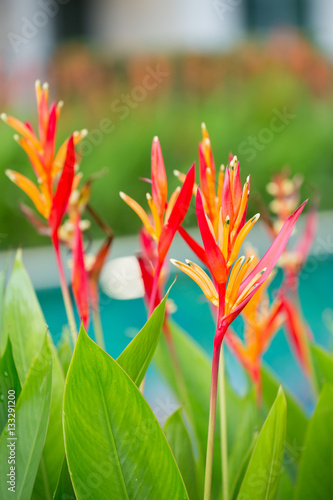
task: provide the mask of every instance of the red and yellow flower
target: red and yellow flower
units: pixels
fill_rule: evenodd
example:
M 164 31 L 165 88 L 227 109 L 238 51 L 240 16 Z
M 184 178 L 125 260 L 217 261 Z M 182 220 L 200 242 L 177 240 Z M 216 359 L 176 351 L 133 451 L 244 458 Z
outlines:
M 157 257 L 151 293 L 150 312 L 151 314 L 155 304 L 159 277 L 165 258 L 177 231 L 184 219 L 188 209 L 191 200 L 195 177 L 194 164 L 189 170 L 184 180 L 182 188 L 177 188 L 170 197 L 169 201 L 167 201 L 167 178 L 161 149 L 159 141 L 157 137 L 155 137 L 152 144 L 151 165 L 151 173 L 152 195 L 147 194 L 147 200 L 150 211 L 149 215 L 137 202 L 122 192 L 120 194 L 121 198 L 134 210 L 141 220 L 146 230 L 156 244 L 156 251 Z
M 199 146 L 200 170 L 200 188 L 195 189 L 197 219 L 203 243 L 203 247 L 196 242 L 190 237 L 185 236 L 186 241 L 199 258 L 207 265 L 212 275 L 212 281 L 203 269 L 191 262 L 183 263 L 172 261 L 175 265 L 195 280 L 210 301 L 219 308 L 218 321 L 218 335 L 223 337 L 227 327 L 242 310 L 270 274 L 286 245 L 297 219 L 304 207 L 304 203 L 285 222 L 283 227 L 267 252 L 254 268 L 251 267 L 252 258 L 237 257 L 246 237 L 259 218 L 259 213 L 246 222 L 246 216 L 250 185 L 249 176 L 241 189 L 239 163 L 236 157 L 230 157 L 231 161 L 225 170 L 221 167 L 219 176 L 217 193 L 213 190 L 215 179 L 215 173 L 214 162 L 209 139 L 205 126 L 203 126 L 203 140 Z
M 0 117 L 18 133 L 14 137 L 27 154 L 37 179 L 37 185 L 21 173 L 10 170 L 6 171 L 7 176 L 30 197 L 39 213 L 47 220 L 53 232 L 57 231 L 66 208 L 71 191 L 78 184 L 79 176 L 75 176 L 75 152 L 74 147 L 85 135 L 87 131 L 74 132 L 72 136 L 64 142 L 57 153 L 55 151 L 56 129 L 62 106 L 62 101 L 48 105 L 49 91 L 47 83 L 42 86 L 38 80 L 35 85 L 38 111 L 38 135 L 28 121 L 24 123 L 13 117 L 3 113 Z

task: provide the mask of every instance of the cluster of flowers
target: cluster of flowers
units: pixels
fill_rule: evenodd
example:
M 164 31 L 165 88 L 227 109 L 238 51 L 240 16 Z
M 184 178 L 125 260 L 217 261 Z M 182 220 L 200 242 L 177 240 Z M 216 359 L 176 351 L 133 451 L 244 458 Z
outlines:
M 248 372 L 256 387 L 259 403 L 261 391 L 260 368 L 262 356 L 279 328 L 285 323 L 292 346 L 305 373 L 311 376 L 311 366 L 307 343 L 309 331 L 301 315 L 297 295 L 299 274 L 306 260 L 315 234 L 316 210 L 310 210 L 304 232 L 293 251 L 286 248 L 289 238 L 306 202 L 297 207 L 301 181 L 299 177 L 289 178 L 285 172 L 275 177 L 268 187 L 269 193 L 275 197 L 270 207 L 277 216 L 273 222 L 264 209 L 264 218 L 273 242 L 261 260 L 254 251 L 247 251 L 239 257 L 244 241 L 259 218 L 259 213 L 247 221 L 247 209 L 250 190 L 250 175 L 242 187 L 238 158 L 230 155 L 228 165 L 216 169 L 209 136 L 202 124 L 203 138 L 199 145 L 199 183 L 195 184 L 195 168 L 194 163 L 186 174 L 174 171 L 181 184 L 168 198 L 167 177 L 160 144 L 157 136 L 153 139 L 151 159 L 151 194 L 147 194 L 148 212 L 133 199 L 121 192 L 120 196 L 138 215 L 144 225 L 140 233 L 141 252 L 138 258 L 150 316 L 162 298 L 168 273 L 167 255 L 175 235 L 179 233 L 205 268 L 190 260 L 184 263 L 171 258 L 171 263 L 195 281 L 211 303 L 216 323 L 213 352 L 210 426 L 208 441 L 214 436 L 217 384 L 221 346 L 224 339 Z M 36 91 L 38 110 L 38 135 L 29 122 L 23 123 L 3 113 L 2 119 L 19 133 L 14 137 L 27 154 L 37 179 L 37 185 L 18 172 L 7 170 L 7 176 L 30 197 L 42 219 L 24 204 L 22 210 L 38 232 L 50 237 L 55 250 L 64 300 L 74 344 L 76 339 L 76 329 L 70 295 L 67 287 L 59 243 L 65 244 L 72 252 L 72 290 L 80 317 L 87 329 L 93 311 L 96 338 L 103 348 L 104 342 L 99 319 L 98 279 L 113 239 L 113 232 L 90 205 L 91 184 L 98 174 L 81 184 L 82 176 L 75 147 L 86 134 L 85 130 L 75 132 L 62 145 L 56 154 L 55 148 L 57 124 L 63 103 L 48 105 L 48 86 L 36 82 Z M 106 234 L 106 240 L 96 255 L 85 255 L 83 233 L 90 223 L 82 217 L 86 209 Z M 182 226 L 193 195 L 195 199 L 197 220 L 203 244 L 194 240 Z M 279 259 L 284 272 L 284 280 L 272 303 L 268 299 L 267 286 Z M 229 326 L 241 312 L 244 320 L 245 335 L 242 341 Z M 208 444 L 205 492 L 210 491 L 212 448 Z M 170 310 L 166 310 L 164 332 L 172 349 L 168 324 Z

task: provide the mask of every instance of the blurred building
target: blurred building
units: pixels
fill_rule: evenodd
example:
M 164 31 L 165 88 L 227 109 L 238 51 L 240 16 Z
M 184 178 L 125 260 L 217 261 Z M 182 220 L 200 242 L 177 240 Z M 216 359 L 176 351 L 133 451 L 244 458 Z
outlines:
M 275 28 L 288 27 L 296 27 L 302 30 L 329 55 L 333 56 L 333 0 L 168 0 L 98 0 L 0 0 L 0 30 L 2 59 L 9 74 L 25 77 L 35 73 L 41 74 L 45 61 L 56 46 L 65 40 L 74 38 L 87 40 L 116 55 L 140 52 L 214 52 L 225 50 L 238 42 L 251 33 L 262 35 Z

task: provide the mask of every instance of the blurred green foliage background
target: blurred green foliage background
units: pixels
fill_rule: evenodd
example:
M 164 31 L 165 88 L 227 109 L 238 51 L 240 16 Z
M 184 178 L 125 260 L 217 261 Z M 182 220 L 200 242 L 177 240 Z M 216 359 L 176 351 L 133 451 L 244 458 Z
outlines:
M 283 39 L 274 39 L 264 43 L 248 42 L 227 54 L 207 56 L 170 56 L 111 61 L 82 45 L 76 44 L 60 48 L 50 61 L 48 77 L 52 99 L 65 101 L 58 129 L 59 144 L 74 130 L 86 128 L 91 132 L 78 149 L 82 154 L 81 169 L 86 176 L 107 166 L 108 174 L 93 185 L 92 204 L 118 234 L 134 233 L 140 225 L 138 218 L 119 197 L 120 189 L 146 206 L 145 194 L 149 187 L 139 177 L 150 177 L 150 151 L 153 135 L 159 135 L 169 180 L 169 193 L 179 183 L 173 175 L 174 168 L 185 172 L 197 158 L 198 143 L 201 139 L 200 123 L 204 120 L 210 133 L 216 164 L 227 163 L 229 151 L 239 156 L 243 182 L 250 172 L 253 192 L 257 192 L 268 202 L 269 196 L 264 189 L 272 174 L 288 164 L 292 173 L 301 172 L 304 176 L 303 195 L 308 198 L 315 189 L 321 193 L 320 209 L 332 209 L 333 141 L 333 115 L 332 68 L 330 63 L 303 38 L 297 37 L 286 52 Z M 6 168 L 17 170 L 33 178 L 32 171 L 24 153 L 13 139 L 13 130 L 1 123 L 0 174 L 0 227 L 2 247 L 41 244 L 46 242 L 45 238 L 36 235 L 18 208 L 20 200 L 28 204 L 27 197 L 3 175 Z M 11 103 L 2 103 L 3 111 L 36 124 L 36 112 L 33 81 L 29 90 L 30 99 L 26 110 Z M 143 84 L 145 74 L 158 68 L 166 74 L 157 85 L 139 100 L 134 97 L 145 93 L 133 89 Z M 280 113 L 290 116 L 285 123 L 280 121 L 279 131 L 271 129 L 272 119 Z M 249 208 L 251 213 L 258 210 L 252 196 Z M 190 211 L 188 225 L 195 225 L 194 211 Z M 124 104 L 127 95 L 134 96 L 128 104 Z M 119 111 L 120 103 L 129 109 Z

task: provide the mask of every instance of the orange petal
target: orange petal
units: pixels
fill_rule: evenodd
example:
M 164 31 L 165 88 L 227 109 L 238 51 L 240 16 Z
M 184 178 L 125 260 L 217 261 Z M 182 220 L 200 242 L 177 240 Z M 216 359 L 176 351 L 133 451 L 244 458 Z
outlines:
M 24 137 L 31 142 L 38 152 L 41 153 L 42 151 L 42 147 L 36 136 L 30 129 L 30 128 L 17 119 L 11 116 L 9 116 L 4 113 L 1 114 L 1 119 L 15 130 Z
M 28 156 L 37 177 L 43 180 L 45 180 L 45 173 L 44 166 L 39 156 L 34 148 L 32 147 L 30 142 L 28 142 L 26 138 L 18 136 L 15 136 L 15 138 L 22 148 L 26 153 Z
M 13 182 L 25 192 L 31 199 L 35 205 L 38 211 L 45 217 L 47 216 L 45 202 L 40 192 L 36 186 L 31 180 L 20 174 L 11 170 L 6 170 L 5 172 L 9 179 Z
M 154 137 L 152 146 L 151 159 L 151 169 L 152 189 L 152 193 L 153 199 L 160 219 L 161 221 L 165 211 L 167 200 L 167 180 L 163 158 L 161 149 L 159 141 L 157 137 Z

